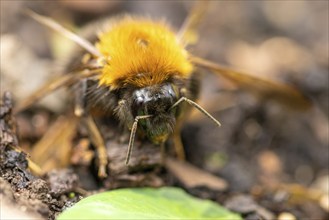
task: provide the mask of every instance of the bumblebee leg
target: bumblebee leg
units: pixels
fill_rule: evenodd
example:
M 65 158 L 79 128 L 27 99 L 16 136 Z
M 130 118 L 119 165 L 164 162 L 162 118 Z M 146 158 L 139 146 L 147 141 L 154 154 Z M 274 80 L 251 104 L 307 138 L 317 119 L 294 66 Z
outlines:
M 26 158 L 28 162 L 28 167 L 33 174 L 40 177 L 44 175 L 45 173 L 40 166 L 33 161 L 28 157 L 26 157 Z M 18 152 L 22 152 L 22 150 L 20 148 L 16 147 L 12 147 L 13 149 L 14 150 Z
M 92 142 L 96 148 L 98 153 L 98 163 L 99 161 L 98 168 L 98 176 L 102 178 L 105 178 L 107 175 L 106 171 L 106 167 L 108 163 L 108 158 L 106 148 L 104 142 L 104 141 L 98 128 L 95 122 L 91 116 L 87 116 L 85 117 L 84 117 L 90 137 Z
M 86 99 L 87 83 L 87 79 L 83 79 L 76 85 L 77 87 L 75 90 L 74 114 L 78 117 L 81 117 L 86 114 Z
M 31 159 L 27 158 L 28 164 L 28 168 L 30 169 L 32 173 L 40 177 L 45 174 L 44 173 L 44 172 L 41 167 L 32 161 Z
M 17 104 L 15 108 L 13 109 L 13 113 L 16 114 L 24 110 L 39 100 L 43 97 L 58 89 L 66 86 L 67 87 L 72 85 L 78 81 L 78 80 L 83 79 L 90 77 L 92 77 L 98 74 L 99 74 L 99 69 L 94 69 L 96 70 L 81 71 L 73 72 L 63 75 L 62 75 L 57 78 L 52 80 L 45 84 L 37 90 L 35 91 L 26 98 L 21 102 Z
M 165 159 L 166 155 L 165 150 L 165 143 L 161 143 L 160 147 L 161 153 L 161 164 L 164 165 L 165 163 Z
M 87 83 L 88 79 L 83 79 L 77 86 L 79 87 L 75 90 L 77 91 L 75 95 L 75 107 L 74 112 L 76 116 L 81 117 L 82 117 L 86 125 L 91 140 L 93 144 L 96 148 L 98 153 L 97 155 L 99 164 L 98 165 L 98 176 L 102 178 L 106 177 L 107 176 L 106 171 L 106 167 L 108 163 L 108 160 L 106 148 L 104 141 L 98 128 L 94 120 L 91 116 L 86 113 L 86 99 Z
M 184 161 L 185 161 L 186 158 L 185 153 L 184 147 L 181 138 L 181 134 L 182 122 L 178 122 L 176 125 L 175 132 L 174 130 L 173 137 L 173 141 L 176 154 L 179 160 Z

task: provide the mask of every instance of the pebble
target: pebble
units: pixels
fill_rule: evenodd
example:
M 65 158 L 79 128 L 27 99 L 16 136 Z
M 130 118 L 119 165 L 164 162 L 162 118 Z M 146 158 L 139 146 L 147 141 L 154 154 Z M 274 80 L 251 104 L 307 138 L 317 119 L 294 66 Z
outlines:
M 280 213 L 278 217 L 278 220 L 296 220 L 297 218 L 292 214 L 288 212 L 282 212 L 284 213 Z
M 329 194 L 326 194 L 324 195 L 320 198 L 319 203 L 322 208 L 328 212 L 329 212 Z

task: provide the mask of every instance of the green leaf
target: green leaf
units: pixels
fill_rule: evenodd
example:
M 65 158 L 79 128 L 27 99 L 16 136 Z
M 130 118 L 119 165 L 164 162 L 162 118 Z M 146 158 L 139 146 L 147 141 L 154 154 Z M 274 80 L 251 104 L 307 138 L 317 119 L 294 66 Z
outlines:
M 229 211 L 211 201 L 198 199 L 189 195 L 179 188 L 167 187 L 157 189 L 149 188 L 136 188 L 120 189 L 94 195 L 83 199 L 75 205 L 62 213 L 56 220 L 86 219 L 90 220 L 97 219 L 174 219 L 209 219 L 232 220 L 241 220 L 240 216 Z

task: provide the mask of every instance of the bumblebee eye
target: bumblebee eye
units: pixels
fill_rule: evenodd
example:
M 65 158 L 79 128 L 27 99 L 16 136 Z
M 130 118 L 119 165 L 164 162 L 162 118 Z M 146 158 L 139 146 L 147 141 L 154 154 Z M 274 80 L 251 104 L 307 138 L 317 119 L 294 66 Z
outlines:
M 171 88 L 168 92 L 170 96 L 174 97 L 175 95 L 174 91 L 173 91 Z
M 146 99 L 145 95 L 145 91 L 143 89 L 141 90 L 134 91 L 136 92 L 133 94 L 134 98 L 134 104 L 138 107 L 140 107 L 146 100 L 144 99 Z

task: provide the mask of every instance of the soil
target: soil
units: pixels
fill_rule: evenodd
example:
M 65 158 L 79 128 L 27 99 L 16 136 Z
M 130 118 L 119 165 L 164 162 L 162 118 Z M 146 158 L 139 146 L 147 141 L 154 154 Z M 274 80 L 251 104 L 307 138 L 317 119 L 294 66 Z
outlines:
M 328 1 L 318 1 L 312 5 L 300 2 L 239 2 L 214 1 L 201 28 L 200 42 L 192 50 L 200 56 L 257 72 L 264 72 L 270 77 L 279 78 L 292 84 L 313 100 L 313 106 L 309 111 L 290 110 L 270 100 L 262 102 L 239 90 L 232 84 L 213 75 L 204 73 L 203 88 L 199 103 L 223 124 L 219 130 L 201 114 L 194 111 L 182 130 L 182 136 L 188 163 L 182 164 L 175 160 L 169 142 L 166 155 L 170 160 L 162 161 L 159 147 L 137 139 L 129 165 L 125 166 L 125 161 L 128 136 L 118 125 L 116 121 L 97 121 L 106 143 L 110 163 L 107 168 L 109 176 L 103 179 L 97 176 L 97 153 L 87 137 L 85 128 L 73 117 L 71 111 L 64 110 L 68 100 L 65 91 L 58 92 L 23 112 L 13 115 L 14 105 L 56 74 L 59 64 L 53 61 L 65 56 L 69 43 L 48 31 L 41 25 L 21 13 L 24 8 L 29 8 L 69 25 L 82 26 L 93 19 L 123 12 L 138 13 L 170 18 L 173 25 L 179 26 L 191 5 L 189 1 L 183 2 L 145 1 L 130 3 L 122 2 L 88 6 L 76 4 L 72 1 L 52 1 L 45 3 L 37 1 L 1 1 L 1 87 L 0 126 L 0 183 L 2 218 L 17 213 L 16 218 L 52 219 L 84 197 L 95 193 L 118 188 L 148 186 L 152 187 L 177 186 L 200 198 L 211 199 L 248 219 L 283 219 L 288 216 L 298 219 L 328 219 L 329 154 L 328 149 L 328 66 L 328 18 Z M 193 179 L 195 175 L 202 175 L 204 181 L 195 183 Z M 40 165 L 43 169 L 30 169 L 33 163 Z M 291 7 L 300 12 L 291 16 Z

